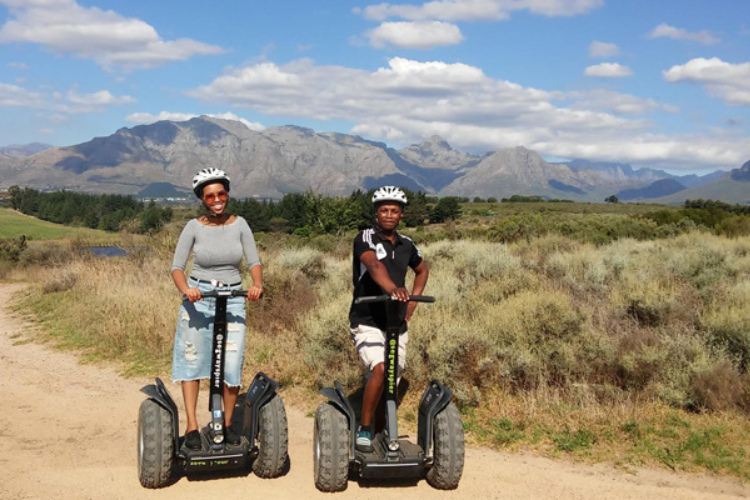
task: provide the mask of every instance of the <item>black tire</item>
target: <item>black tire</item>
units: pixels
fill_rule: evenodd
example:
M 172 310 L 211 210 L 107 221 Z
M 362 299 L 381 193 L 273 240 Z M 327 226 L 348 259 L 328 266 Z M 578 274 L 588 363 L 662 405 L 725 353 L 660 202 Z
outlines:
M 285 407 L 280 396 L 277 395 L 261 408 L 259 412 L 258 444 L 259 453 L 252 465 L 252 470 L 257 476 L 265 478 L 272 478 L 280 476 L 284 471 L 288 461 L 288 428 Z
M 463 426 L 459 412 L 452 402 L 436 416 L 434 423 L 433 464 L 426 477 L 428 483 L 436 489 L 449 490 L 457 488 L 462 475 L 464 463 L 464 439 Z
M 315 415 L 313 445 L 314 475 L 315 484 L 318 490 L 325 492 L 333 492 L 344 491 L 347 487 L 349 467 L 349 457 L 350 439 L 346 416 L 333 406 L 327 403 L 319 405 Z
M 147 399 L 140 405 L 138 423 L 138 473 L 141 486 L 148 488 L 160 488 L 170 483 L 174 469 L 175 451 L 174 430 L 173 419 L 169 412 L 153 400 Z

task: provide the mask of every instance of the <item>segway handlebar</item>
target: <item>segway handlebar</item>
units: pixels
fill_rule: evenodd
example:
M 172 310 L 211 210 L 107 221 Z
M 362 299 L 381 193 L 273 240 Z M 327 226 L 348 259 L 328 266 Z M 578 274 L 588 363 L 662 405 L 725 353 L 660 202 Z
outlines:
M 246 290 L 209 290 L 211 291 L 201 292 L 201 296 L 204 298 L 228 297 L 240 297 L 238 296 L 246 297 L 248 293 Z
M 396 301 L 399 299 L 394 296 L 386 294 L 381 295 L 373 296 L 364 296 L 356 298 L 354 301 L 355 304 L 362 304 L 383 302 L 392 301 Z M 409 300 L 415 302 L 431 303 L 435 302 L 436 298 L 432 296 L 420 295 L 410 295 Z
M 201 298 L 232 297 L 240 297 L 238 296 L 246 297 L 248 293 L 246 290 L 212 290 L 210 291 L 201 292 Z M 183 295 L 183 300 L 187 296 Z M 262 293 L 260 298 L 264 297 Z

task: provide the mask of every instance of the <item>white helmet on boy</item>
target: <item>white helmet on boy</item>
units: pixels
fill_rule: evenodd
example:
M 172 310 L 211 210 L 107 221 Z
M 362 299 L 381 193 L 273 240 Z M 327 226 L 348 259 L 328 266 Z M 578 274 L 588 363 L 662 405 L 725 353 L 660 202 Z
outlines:
M 407 198 L 404 192 L 399 188 L 392 186 L 385 186 L 376 190 L 373 194 L 371 201 L 375 204 L 387 201 L 393 201 L 404 205 L 407 204 Z
M 227 191 L 229 190 L 230 179 L 224 171 L 212 167 L 203 169 L 195 175 L 192 182 L 193 190 L 197 197 L 201 199 L 203 187 L 207 184 L 214 182 L 221 182 Z

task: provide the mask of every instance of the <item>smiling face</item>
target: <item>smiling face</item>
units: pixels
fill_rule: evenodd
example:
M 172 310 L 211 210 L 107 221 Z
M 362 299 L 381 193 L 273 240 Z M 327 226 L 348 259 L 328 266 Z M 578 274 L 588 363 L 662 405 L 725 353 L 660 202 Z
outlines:
M 225 212 L 228 199 L 228 193 L 223 183 L 217 182 L 204 186 L 201 200 L 208 210 L 214 215 L 221 215 Z
M 379 226 L 388 232 L 395 230 L 399 224 L 403 216 L 403 209 L 400 203 L 394 202 L 382 202 L 376 206 L 376 220 Z

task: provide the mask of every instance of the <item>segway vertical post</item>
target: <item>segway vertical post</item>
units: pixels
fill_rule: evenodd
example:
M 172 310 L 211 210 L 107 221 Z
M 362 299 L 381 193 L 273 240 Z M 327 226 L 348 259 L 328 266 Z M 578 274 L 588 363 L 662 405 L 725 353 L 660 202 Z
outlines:
M 388 321 L 386 331 L 386 353 L 384 370 L 385 378 L 385 402 L 386 424 L 387 433 L 386 438 L 387 452 L 389 459 L 398 459 L 399 453 L 397 408 L 399 340 L 399 327 L 400 319 L 399 310 L 400 302 L 391 300 L 386 303 Z
M 224 366 L 225 362 L 227 322 L 226 318 L 227 306 L 227 300 L 232 291 L 225 293 L 216 290 L 213 344 L 211 354 L 212 358 L 210 386 L 209 409 L 211 413 L 211 447 L 215 449 L 224 449 L 224 411 L 222 407 Z

